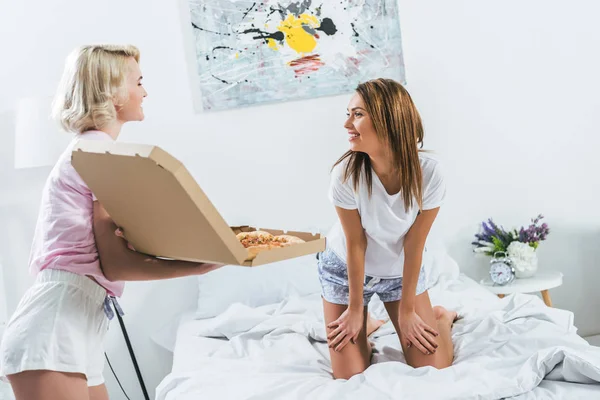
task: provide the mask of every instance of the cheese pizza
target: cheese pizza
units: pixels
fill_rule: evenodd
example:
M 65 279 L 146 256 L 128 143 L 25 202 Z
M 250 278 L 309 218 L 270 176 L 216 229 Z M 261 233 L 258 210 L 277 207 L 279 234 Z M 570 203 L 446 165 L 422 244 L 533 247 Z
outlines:
M 248 251 L 248 256 L 247 260 L 253 260 L 260 252 L 277 248 L 285 247 L 300 243 L 304 243 L 304 240 L 291 235 L 279 235 L 275 236 L 265 231 L 240 232 L 236 236 L 240 242 Z

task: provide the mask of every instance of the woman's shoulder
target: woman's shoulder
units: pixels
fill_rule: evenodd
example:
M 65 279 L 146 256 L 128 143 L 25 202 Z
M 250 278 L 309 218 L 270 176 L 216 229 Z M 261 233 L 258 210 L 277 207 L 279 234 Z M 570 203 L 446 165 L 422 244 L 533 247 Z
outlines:
M 423 151 L 419 151 L 419 157 L 421 164 L 428 163 L 439 163 L 440 161 L 440 157 L 436 152 L 428 150 L 421 150 Z
M 347 168 L 350 161 L 350 156 L 345 158 L 337 161 L 337 162 L 333 167 L 331 170 L 331 176 L 341 181 L 345 181 L 344 180 L 346 173 Z
M 424 183 L 428 184 L 434 181 L 444 180 L 444 172 L 443 163 L 438 155 L 432 152 L 420 152 L 419 155 L 422 171 L 422 175 Z
M 432 171 L 441 168 L 441 161 L 438 155 L 433 152 L 429 151 L 422 151 L 418 153 L 421 166 L 424 172 L 427 171 Z

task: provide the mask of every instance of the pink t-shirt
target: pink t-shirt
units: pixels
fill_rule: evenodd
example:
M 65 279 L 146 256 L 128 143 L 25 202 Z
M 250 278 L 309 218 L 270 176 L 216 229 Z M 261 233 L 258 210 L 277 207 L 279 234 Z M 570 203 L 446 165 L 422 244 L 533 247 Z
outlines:
M 95 197 L 71 164 L 71 154 L 73 146 L 78 138 L 89 140 L 113 140 L 111 136 L 101 131 L 89 131 L 76 136 L 61 156 L 49 175 L 45 185 L 31 251 L 30 262 L 30 272 L 35 274 L 45 269 L 55 269 L 68 271 L 77 274 L 92 277 L 99 284 L 105 288 L 110 295 L 121 296 L 124 288 L 124 282 L 111 282 L 106 279 L 101 269 L 93 231 L 93 204 Z

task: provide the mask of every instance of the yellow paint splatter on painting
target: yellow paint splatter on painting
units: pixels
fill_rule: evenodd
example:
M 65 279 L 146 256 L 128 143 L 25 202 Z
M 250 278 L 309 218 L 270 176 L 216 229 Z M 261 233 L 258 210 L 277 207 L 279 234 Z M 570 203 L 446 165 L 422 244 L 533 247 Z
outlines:
M 239 59 L 239 53 L 236 53 L 235 56 L 236 59 Z
M 294 50 L 299 53 L 309 53 L 313 51 L 317 44 L 317 42 L 314 36 L 303 29 L 303 25 L 307 25 L 314 29 L 319 27 L 320 23 L 315 15 L 301 14 L 298 18 L 291 13 L 285 20 L 280 23 L 278 29 L 285 34 L 285 38 L 288 45 Z
M 275 40 L 271 38 L 267 38 L 267 41 L 268 47 L 272 49 L 273 50 L 278 51 L 279 49 L 279 47 L 276 41 L 277 40 Z

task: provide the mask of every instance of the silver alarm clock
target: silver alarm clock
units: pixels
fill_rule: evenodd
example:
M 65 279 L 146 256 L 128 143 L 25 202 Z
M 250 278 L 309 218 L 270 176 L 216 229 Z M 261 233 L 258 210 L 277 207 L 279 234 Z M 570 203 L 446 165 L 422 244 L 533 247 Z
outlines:
M 515 272 L 512 261 L 506 254 L 505 252 L 496 252 L 490 262 L 490 271 L 489 271 L 492 282 L 496 285 L 504 286 L 512 282 L 515 278 Z

